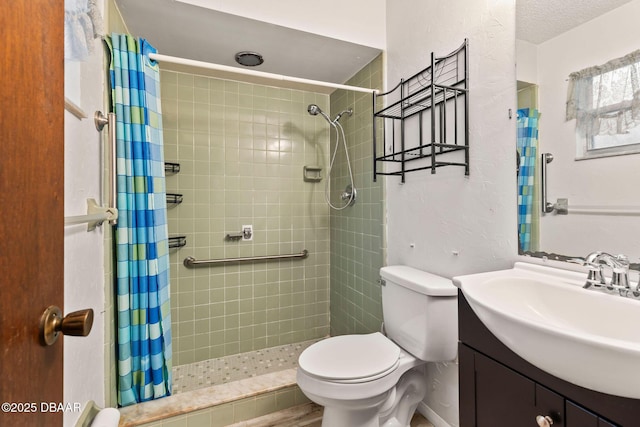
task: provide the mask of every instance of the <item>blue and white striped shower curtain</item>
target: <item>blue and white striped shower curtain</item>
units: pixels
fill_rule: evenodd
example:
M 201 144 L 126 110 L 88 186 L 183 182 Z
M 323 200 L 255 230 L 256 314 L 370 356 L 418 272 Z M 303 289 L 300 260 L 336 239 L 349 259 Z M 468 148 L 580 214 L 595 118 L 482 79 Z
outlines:
M 117 204 L 119 215 L 115 236 L 116 249 L 117 307 L 118 403 L 123 406 L 171 395 L 172 367 L 168 240 L 163 144 L 158 65 L 150 61 L 148 54 L 156 51 L 147 41 L 127 35 L 113 34 L 106 39 L 111 48 L 111 63 L 110 70 L 113 109 L 117 116 Z
M 517 111 L 517 149 L 519 158 L 518 181 L 518 232 L 520 251 L 527 251 L 531 250 L 531 245 L 533 214 L 533 200 L 535 180 L 535 175 L 538 145 L 538 122 L 540 114 L 537 109 L 524 108 Z

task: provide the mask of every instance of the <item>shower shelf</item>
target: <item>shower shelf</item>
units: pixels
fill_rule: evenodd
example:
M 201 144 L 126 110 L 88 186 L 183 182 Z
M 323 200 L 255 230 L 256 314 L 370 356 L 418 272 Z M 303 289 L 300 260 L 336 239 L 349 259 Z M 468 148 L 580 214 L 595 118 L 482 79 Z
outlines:
M 468 40 L 457 49 L 444 57 L 437 57 L 431 52 L 431 65 L 407 79 L 402 79 L 394 88 L 387 92 L 373 95 L 373 180 L 376 181 L 378 175 L 387 175 L 400 176 L 403 183 L 408 172 L 430 169 L 433 175 L 438 167 L 449 166 L 457 166 L 464 167 L 465 175 L 469 175 L 469 149 L 468 52 Z M 384 136 L 380 151 L 376 143 L 376 121 L 382 120 Z M 383 103 L 387 106 L 377 110 L 378 103 Z M 456 152 L 461 152 L 457 157 L 451 158 Z
M 180 172 L 180 164 L 178 163 L 169 162 L 165 162 L 165 173 L 176 174 Z
M 172 193 L 168 193 L 167 192 L 166 197 L 167 204 L 179 204 L 183 202 L 183 195 L 181 194 Z
M 168 246 L 170 249 L 175 248 L 180 248 L 186 246 L 186 236 L 176 236 L 172 237 L 169 237 L 168 240 L 169 241 Z

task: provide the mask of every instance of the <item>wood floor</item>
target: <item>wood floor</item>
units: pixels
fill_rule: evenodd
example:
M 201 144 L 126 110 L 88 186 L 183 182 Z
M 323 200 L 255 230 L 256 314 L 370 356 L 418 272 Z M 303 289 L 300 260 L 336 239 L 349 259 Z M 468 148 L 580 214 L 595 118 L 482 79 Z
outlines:
M 321 427 L 322 417 L 322 407 L 311 403 L 309 404 L 301 405 L 261 417 L 238 423 L 228 427 Z M 416 413 L 411 422 L 411 427 L 435 427 L 427 420 L 421 415 Z

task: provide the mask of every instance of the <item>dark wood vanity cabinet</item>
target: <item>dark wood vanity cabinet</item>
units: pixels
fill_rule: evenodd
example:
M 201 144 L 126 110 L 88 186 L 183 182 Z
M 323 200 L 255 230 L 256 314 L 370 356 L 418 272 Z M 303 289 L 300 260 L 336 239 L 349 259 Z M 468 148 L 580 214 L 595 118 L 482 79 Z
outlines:
M 464 298 L 463 294 L 459 291 L 459 337 L 460 427 L 538 427 L 537 416 L 550 417 L 553 422 L 552 427 L 640 427 L 640 400 L 617 397 L 585 389 L 552 376 L 525 361 L 506 347 L 482 324 Z

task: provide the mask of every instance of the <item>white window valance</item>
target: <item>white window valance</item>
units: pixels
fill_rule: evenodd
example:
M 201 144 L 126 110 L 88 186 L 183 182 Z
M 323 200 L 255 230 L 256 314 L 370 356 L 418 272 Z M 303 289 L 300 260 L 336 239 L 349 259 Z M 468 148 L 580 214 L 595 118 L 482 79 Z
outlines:
M 94 43 L 94 39 L 102 35 L 102 18 L 97 4 L 97 0 L 65 0 L 65 59 L 79 61 L 86 59 L 93 51 Z
M 640 49 L 625 56 L 612 60 L 604 64 L 587 68 L 570 74 L 566 110 L 566 120 L 576 119 L 576 128 L 579 134 L 591 140 L 600 135 L 616 135 L 627 134 L 633 128 L 640 124 Z

